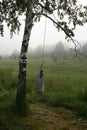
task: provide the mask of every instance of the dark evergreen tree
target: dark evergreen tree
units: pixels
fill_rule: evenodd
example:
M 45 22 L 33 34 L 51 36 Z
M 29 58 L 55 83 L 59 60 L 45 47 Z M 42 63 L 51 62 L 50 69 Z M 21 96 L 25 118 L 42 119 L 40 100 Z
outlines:
M 55 47 L 54 52 L 54 56 L 57 58 L 63 58 L 65 55 L 65 50 L 64 46 L 62 42 L 58 42 Z

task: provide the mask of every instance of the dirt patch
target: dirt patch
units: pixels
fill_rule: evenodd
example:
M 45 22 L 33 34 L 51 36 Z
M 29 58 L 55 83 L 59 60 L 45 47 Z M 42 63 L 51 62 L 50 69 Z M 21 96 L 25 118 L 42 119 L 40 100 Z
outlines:
M 43 107 L 39 105 L 35 104 L 32 104 L 30 107 L 31 114 L 27 117 L 23 119 L 25 121 L 23 121 L 26 126 L 27 129 L 28 127 L 32 129 L 30 130 L 87 130 L 87 120 L 83 120 L 83 119 L 77 116 L 71 111 L 68 110 L 63 108 L 58 108 L 54 109 L 56 108 L 52 109 L 54 108 Z

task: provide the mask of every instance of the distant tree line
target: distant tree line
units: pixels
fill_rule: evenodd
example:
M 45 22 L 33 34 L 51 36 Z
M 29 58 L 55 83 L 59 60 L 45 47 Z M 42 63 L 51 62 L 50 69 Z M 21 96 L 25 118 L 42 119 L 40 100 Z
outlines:
M 86 58 L 87 56 L 87 43 L 85 43 L 82 48 L 82 53 Z
M 87 58 L 87 43 L 84 43 L 80 49 L 76 49 L 75 51 L 75 48 L 73 48 L 65 49 L 64 44 L 64 43 L 60 41 L 54 46 L 55 45 L 51 46 L 46 47 L 48 46 L 46 46 L 44 51 L 45 55 L 45 57 L 51 57 L 53 61 L 57 61 L 59 59 L 64 59 L 70 57 L 75 56 L 77 52 L 77 56 L 79 55 L 81 57 L 82 56 L 83 58 L 83 56 Z M 36 46 L 38 47 L 32 50 L 30 47 L 29 50 L 28 57 L 31 58 L 41 58 L 43 53 L 43 48 L 40 44 L 39 46 Z M 15 59 L 16 61 L 19 57 L 19 53 L 16 49 L 11 53 L 12 54 L 8 56 L 4 56 L 6 58 Z M 1 55 L 0 54 L 0 59 L 3 59 L 3 56 Z
M 64 43 L 60 41 L 58 42 L 57 42 L 55 46 L 48 47 L 50 46 L 46 47 L 45 46 L 44 54 L 45 52 L 45 57 L 50 57 L 54 60 L 52 61 L 57 61 L 59 59 L 63 59 L 71 56 L 75 56 L 77 52 L 77 57 L 78 55 L 82 56 L 87 57 L 87 43 L 83 44 L 81 48 L 80 49 L 76 49 L 75 51 L 75 48 L 65 49 L 64 44 Z M 41 58 L 43 54 L 43 48 L 40 44 L 38 47 L 34 49 L 35 50 L 30 49 L 28 55 L 29 58 Z M 10 58 L 17 59 L 19 58 L 19 52 L 16 50 L 14 50 L 10 56 Z

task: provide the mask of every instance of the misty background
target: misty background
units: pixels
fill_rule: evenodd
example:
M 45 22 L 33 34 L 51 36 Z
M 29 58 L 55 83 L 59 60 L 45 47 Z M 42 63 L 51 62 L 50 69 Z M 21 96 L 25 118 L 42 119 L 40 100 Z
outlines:
M 15 34 L 12 39 L 10 36 L 10 32 L 9 30 L 5 25 L 4 37 L 1 37 L 0 35 L 0 57 L 6 56 L 10 56 L 14 54 L 15 53 L 19 54 L 20 52 L 23 36 L 24 29 L 24 25 L 25 21 L 24 22 L 24 17 L 20 18 L 19 17 L 21 24 L 21 26 L 19 34 Z M 45 46 L 45 54 L 50 53 L 50 55 L 52 55 L 58 43 L 62 43 L 62 44 L 64 48 L 64 50 L 69 51 L 72 47 L 72 49 L 74 48 L 74 44 L 71 42 L 67 42 L 66 38 L 65 40 L 65 35 L 63 31 L 58 32 L 57 29 L 56 29 L 51 21 L 47 19 L 46 28 Z M 30 40 L 29 42 L 28 55 L 32 56 L 36 55 L 37 52 L 37 56 L 38 55 L 41 55 L 43 47 L 44 33 L 45 23 L 45 19 L 46 18 L 42 17 L 40 22 L 34 24 L 31 34 Z M 83 25 L 85 26 L 77 26 L 76 30 L 74 31 L 75 35 L 74 39 L 75 39 L 81 44 L 81 48 L 79 48 L 79 44 L 78 47 L 82 53 L 82 49 L 83 50 L 85 44 L 87 43 L 87 24 Z M 82 0 L 78 0 L 80 4 L 87 5 L 87 1 L 86 0 L 80 1 Z M 38 54 L 39 51 L 40 54 Z

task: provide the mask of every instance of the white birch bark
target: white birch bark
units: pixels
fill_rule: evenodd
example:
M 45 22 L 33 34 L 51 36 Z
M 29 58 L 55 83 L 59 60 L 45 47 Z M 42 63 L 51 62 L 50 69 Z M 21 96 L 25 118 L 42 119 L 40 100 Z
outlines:
M 20 56 L 19 61 L 19 71 L 18 82 L 18 86 L 16 98 L 16 103 L 21 103 L 25 102 L 26 98 L 26 66 L 27 62 L 26 64 L 27 60 L 26 62 L 27 58 L 27 54 L 28 46 L 30 38 L 32 28 L 33 24 L 33 19 L 32 4 L 32 0 L 28 0 L 28 3 L 26 15 L 25 27 L 24 32 L 23 39 L 22 43 Z

